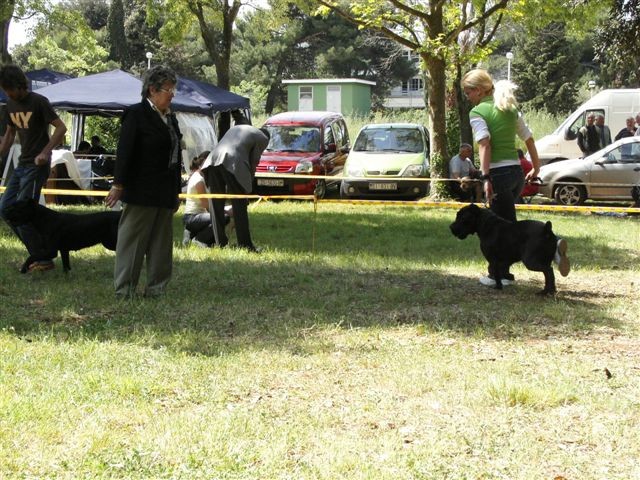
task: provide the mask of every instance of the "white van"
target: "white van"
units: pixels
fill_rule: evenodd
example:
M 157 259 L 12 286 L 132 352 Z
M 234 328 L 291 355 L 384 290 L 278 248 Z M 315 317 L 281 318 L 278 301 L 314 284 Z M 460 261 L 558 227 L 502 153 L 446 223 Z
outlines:
M 577 132 L 586 122 L 586 112 L 605 115 L 605 124 L 609 126 L 613 140 L 617 133 L 626 126 L 626 118 L 633 117 L 640 112 L 640 89 L 612 89 L 600 91 L 577 109 L 551 134 L 535 142 L 542 165 L 560 160 L 582 157 L 582 153 L 577 144 Z

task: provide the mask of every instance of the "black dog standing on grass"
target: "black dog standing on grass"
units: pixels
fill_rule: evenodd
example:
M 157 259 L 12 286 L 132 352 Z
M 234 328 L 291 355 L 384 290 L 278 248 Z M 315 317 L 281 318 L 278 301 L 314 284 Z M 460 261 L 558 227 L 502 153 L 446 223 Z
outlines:
M 550 221 L 545 222 L 526 220 L 513 222 L 505 220 L 489 210 L 471 204 L 460 209 L 457 213 L 455 221 L 449 226 L 451 231 L 458 239 L 464 239 L 469 235 L 476 233 L 480 240 L 480 247 L 483 254 L 489 263 L 489 273 L 496 281 L 495 289 L 502 289 L 502 280 L 512 264 L 521 261 L 529 270 L 543 272 L 545 279 L 545 287 L 539 294 L 552 294 L 556 292 L 555 278 L 552 264 L 556 251 L 558 239 L 552 230 L 552 225 Z
M 47 258 L 55 258 L 59 250 L 65 273 L 70 270 L 69 252 L 89 247 L 100 243 L 106 248 L 115 252 L 118 228 L 121 212 L 109 211 L 80 215 L 57 212 L 41 205 L 32 199 L 20 200 L 6 209 L 6 218 L 12 225 L 17 226 L 31 223 L 42 238 L 46 251 L 51 254 Z M 19 271 L 25 274 L 30 264 L 41 259 L 30 254 Z

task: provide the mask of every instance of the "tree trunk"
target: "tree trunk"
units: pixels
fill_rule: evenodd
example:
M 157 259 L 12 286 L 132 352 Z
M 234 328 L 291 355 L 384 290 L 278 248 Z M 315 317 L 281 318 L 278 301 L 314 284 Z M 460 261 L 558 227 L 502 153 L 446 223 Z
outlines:
M 456 97 L 460 131 L 460 143 L 467 143 L 473 146 L 473 137 L 469 119 L 470 105 L 463 92 L 461 84 L 462 74 L 461 66 L 459 63 L 456 67 L 456 76 L 454 86 Z
M 204 8 L 202 3 L 198 2 L 191 7 L 191 11 L 197 18 L 205 47 L 216 68 L 217 82 L 217 86 L 226 90 L 230 89 L 230 62 L 233 37 L 233 26 L 241 5 L 239 1 L 235 1 L 230 5 L 225 2 L 220 12 L 223 18 L 223 27 L 221 33 L 217 31 L 215 26 L 208 24 L 205 17 Z
M 280 57 L 276 71 L 275 75 L 271 83 L 267 96 L 265 104 L 265 113 L 270 116 L 274 108 L 278 91 L 281 86 L 282 76 L 285 68 L 289 60 L 289 53 L 288 48 Z
M 434 178 L 446 178 L 447 174 L 447 168 L 446 170 L 448 155 L 447 149 L 445 96 L 446 90 L 446 65 L 443 59 L 431 56 L 423 55 L 424 59 L 428 78 L 427 89 L 430 122 L 431 150 L 430 175 Z M 442 182 L 434 182 L 432 185 L 432 193 L 438 196 L 442 190 Z

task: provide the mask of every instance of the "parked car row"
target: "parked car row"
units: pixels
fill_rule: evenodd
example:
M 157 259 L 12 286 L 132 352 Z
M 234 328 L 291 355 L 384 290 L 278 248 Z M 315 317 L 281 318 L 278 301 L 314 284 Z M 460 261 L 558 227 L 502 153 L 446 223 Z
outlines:
M 430 150 L 428 130 L 422 125 L 411 123 L 367 124 L 360 129 L 352 148 L 345 120 L 341 114 L 333 112 L 285 112 L 269 118 L 264 125 L 270 132 L 271 138 L 257 168 L 255 191 L 263 195 L 286 194 L 314 194 L 320 198 L 324 197 L 329 187 L 338 187 L 342 198 L 414 198 L 425 196 L 429 191 L 429 158 Z M 539 175 L 542 182 L 538 193 L 563 205 L 581 205 L 588 199 L 599 200 L 630 200 L 632 186 L 640 184 L 640 137 L 629 137 L 620 140 L 586 158 L 560 161 L 542 166 Z M 335 177 L 335 181 L 309 178 L 310 175 Z
M 342 198 L 365 197 L 418 197 L 427 195 L 429 188 L 428 182 L 417 179 L 429 177 L 429 135 L 427 129 L 417 124 L 366 124 L 359 133 L 352 149 L 345 120 L 341 114 L 332 112 L 285 112 L 269 118 L 264 125 L 270 132 L 271 138 L 257 168 L 255 191 L 260 194 L 314 194 L 320 198 L 325 195 L 328 187 L 339 187 Z M 309 175 L 334 176 L 336 181 L 304 178 Z

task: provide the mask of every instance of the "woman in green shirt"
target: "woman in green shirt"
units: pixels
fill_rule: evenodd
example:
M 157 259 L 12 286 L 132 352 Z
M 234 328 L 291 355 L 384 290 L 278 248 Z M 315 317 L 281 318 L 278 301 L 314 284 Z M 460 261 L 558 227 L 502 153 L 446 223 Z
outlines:
M 540 169 L 540 163 L 533 136 L 517 107 L 517 102 L 514 95 L 515 85 L 509 81 L 505 80 L 494 83 L 492 78 L 486 70 L 476 69 L 466 73 L 461 82 L 465 94 L 474 107 L 470 113 L 470 121 L 474 136 L 479 148 L 480 165 L 485 195 L 489 201 L 491 210 L 498 215 L 510 221 L 516 221 L 516 213 L 515 202 L 521 193 L 525 183 L 537 177 Z M 515 144 L 516 135 L 524 142 L 534 167 L 525 176 L 521 167 Z M 564 259 L 560 270 L 563 275 L 568 274 L 569 266 L 566 257 L 566 241 L 558 240 L 563 243 Z M 482 277 L 481 283 L 489 285 L 494 281 L 488 277 Z M 507 273 L 504 278 L 513 282 L 513 275 Z

